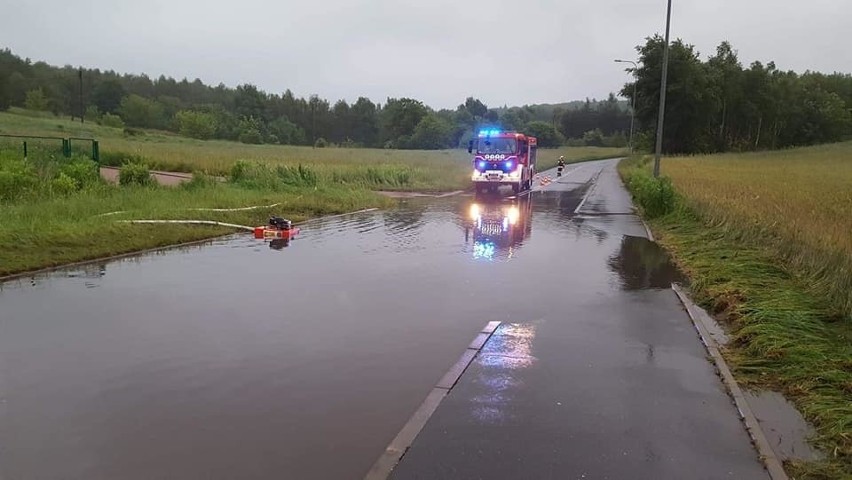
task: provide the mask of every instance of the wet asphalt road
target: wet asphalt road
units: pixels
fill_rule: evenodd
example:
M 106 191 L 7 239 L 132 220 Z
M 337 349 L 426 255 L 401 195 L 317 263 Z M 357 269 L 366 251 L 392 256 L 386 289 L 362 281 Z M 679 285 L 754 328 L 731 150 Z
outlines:
M 394 478 L 764 478 L 756 456 L 687 318 L 666 286 L 677 275 L 632 214 L 628 196 L 619 185 L 612 160 L 569 166 L 567 176 L 526 200 L 454 198 L 403 200 L 400 209 L 311 222 L 290 246 L 264 244 L 244 236 L 223 238 L 209 245 L 75 269 L 1 285 L 0 296 L 0 476 L 4 479 L 360 479 L 486 321 L 505 322 L 438 410 L 394 473 Z
M 561 274 L 535 276 L 545 281 L 553 296 L 548 312 L 503 323 L 429 420 L 390 477 L 394 480 L 437 479 L 768 479 L 731 402 L 708 360 L 704 348 L 669 284 L 681 278 L 666 256 L 638 230 L 627 195 L 610 163 L 583 165 L 539 195 L 552 196 L 551 192 L 570 189 L 592 176 L 594 183 L 572 221 L 596 232 L 597 248 L 582 248 L 583 236 L 565 246 L 570 249 L 580 248 L 583 258 L 568 253 L 553 262 L 552 269 Z M 606 265 L 619 276 L 615 282 L 592 265 Z

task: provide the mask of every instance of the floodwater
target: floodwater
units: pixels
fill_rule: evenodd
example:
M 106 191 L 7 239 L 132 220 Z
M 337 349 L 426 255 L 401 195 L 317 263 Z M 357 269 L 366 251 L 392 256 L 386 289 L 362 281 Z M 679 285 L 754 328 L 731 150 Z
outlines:
M 588 216 L 573 213 L 589 190 L 593 166 L 549 190 L 518 199 L 477 199 L 470 197 L 401 200 L 399 208 L 306 223 L 296 241 L 270 244 L 243 236 L 226 237 L 200 247 L 186 248 L 56 272 L 0 285 L 0 477 L 7 479 L 248 479 L 278 477 L 304 480 L 361 478 L 437 381 L 456 360 L 486 321 L 520 322 L 542 318 L 556 306 L 606 289 L 625 290 L 664 288 L 679 277 L 658 248 L 646 240 L 640 221 L 629 215 L 609 215 L 595 207 Z

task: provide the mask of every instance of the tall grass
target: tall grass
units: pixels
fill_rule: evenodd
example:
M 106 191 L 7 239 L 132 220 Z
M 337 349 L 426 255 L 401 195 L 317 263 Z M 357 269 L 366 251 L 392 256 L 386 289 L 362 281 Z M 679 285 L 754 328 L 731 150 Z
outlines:
M 790 270 L 801 276 L 817 290 L 823 292 L 830 298 L 840 314 L 852 321 L 852 142 L 783 151 L 664 159 L 663 170 L 688 202 L 707 222 L 718 228 L 736 229 L 745 238 L 756 240 L 779 255 Z
M 849 238 L 836 233 L 851 232 L 852 144 L 848 143 L 777 152 L 664 159 L 662 169 L 677 190 L 671 212 L 649 221 L 662 244 L 668 248 L 692 280 L 691 288 L 697 300 L 728 325 L 734 340 L 725 353 L 741 382 L 781 390 L 817 428 L 816 442 L 828 455 L 824 462 L 790 462 L 786 466 L 795 478 L 814 479 L 852 478 L 852 322 L 849 318 Z M 650 178 L 650 164 L 638 156 L 620 164 L 619 169 L 634 194 L 638 195 L 636 177 Z

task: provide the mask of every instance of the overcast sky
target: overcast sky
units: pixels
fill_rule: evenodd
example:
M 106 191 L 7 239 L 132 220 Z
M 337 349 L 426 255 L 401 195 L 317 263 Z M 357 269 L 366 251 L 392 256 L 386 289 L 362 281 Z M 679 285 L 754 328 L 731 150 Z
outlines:
M 70 64 L 126 72 L 202 79 L 205 83 L 230 85 L 252 83 L 269 92 L 282 93 L 287 87 L 300 97 L 315 93 L 332 101 L 342 98 L 351 101 L 362 95 L 383 103 L 387 97 L 413 96 L 436 108 L 453 107 L 474 95 L 490 106 L 548 103 L 602 96 L 619 89 L 627 77 L 614 58 L 636 59 L 635 46 L 665 27 L 665 0 L 239 0 L 0 0 L 0 47 L 9 47 L 18 55 L 58 65 Z M 780 69 L 852 72 L 852 53 L 849 36 L 852 26 L 852 0 L 674 0 L 672 36 L 696 45 L 704 58 L 724 39 L 731 41 L 745 66 L 754 60 L 774 60 Z

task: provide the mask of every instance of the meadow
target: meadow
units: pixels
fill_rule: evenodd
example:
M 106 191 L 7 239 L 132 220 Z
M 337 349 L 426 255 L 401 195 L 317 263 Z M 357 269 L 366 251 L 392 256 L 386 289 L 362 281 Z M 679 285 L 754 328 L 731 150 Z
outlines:
M 786 467 L 795 478 L 814 479 L 852 478 L 852 299 L 852 142 L 779 151 L 672 158 L 663 158 L 661 170 L 665 178 L 657 182 L 650 178 L 650 157 L 633 157 L 618 167 L 661 244 L 668 248 L 691 279 L 692 295 L 726 326 L 734 340 L 724 352 L 741 383 L 758 388 L 769 388 L 783 392 L 816 428 L 815 442 L 827 456 L 819 462 L 787 462 Z
M 26 162 L 20 138 L 0 137 L 0 276 L 46 267 L 212 237 L 232 231 L 224 227 L 168 225 L 129 225 L 118 220 L 139 219 L 193 219 L 252 225 L 264 223 L 270 214 L 281 215 L 296 221 L 316 216 L 346 212 L 371 207 L 392 207 L 396 202 L 376 193 L 383 190 L 433 192 L 469 189 L 470 157 L 466 150 L 416 151 L 344 148 L 317 148 L 277 145 L 249 145 L 232 142 L 195 140 L 157 131 L 130 130 L 76 122 L 46 114 L 13 109 L 0 115 L 0 135 L 98 138 L 101 164 L 124 166 L 128 173 L 141 164 L 156 170 L 193 172 L 196 180 L 175 189 L 151 185 L 109 185 L 100 179 L 97 165 L 86 157 L 92 152 L 88 142 L 73 140 L 74 156 L 66 159 L 61 153 L 61 140 L 29 138 Z M 560 154 L 572 161 L 618 156 L 623 150 L 604 148 L 567 148 L 541 150 L 540 169 L 554 166 Z M 217 212 L 197 209 L 227 209 L 271 205 L 276 207 L 230 212 Z
M 217 140 L 197 140 L 159 131 L 114 128 L 88 123 L 73 122 L 65 118 L 13 109 L 8 113 L 0 113 L 0 134 L 12 134 L 95 138 L 99 140 L 102 164 L 117 166 L 129 160 L 144 163 L 154 170 L 189 172 L 199 171 L 213 175 L 227 175 L 234 163 L 239 160 L 289 166 L 308 165 L 318 176 L 321 182 L 362 187 L 374 190 L 431 191 L 436 192 L 468 188 L 471 165 L 469 153 L 464 149 L 442 150 L 405 150 L 327 147 L 323 148 L 283 145 L 253 145 Z M 540 149 L 539 156 L 539 171 L 555 166 L 560 154 L 570 162 L 616 157 L 626 154 L 625 149 L 600 147 L 562 147 L 554 149 Z

